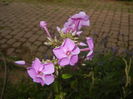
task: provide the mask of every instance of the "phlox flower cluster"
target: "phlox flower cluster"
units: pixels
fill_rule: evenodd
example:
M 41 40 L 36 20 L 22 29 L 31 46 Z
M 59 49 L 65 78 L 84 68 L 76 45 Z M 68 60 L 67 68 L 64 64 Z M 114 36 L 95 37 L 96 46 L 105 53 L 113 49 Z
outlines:
M 40 25 L 41 29 L 45 31 L 47 35 L 48 40 L 43 44 L 54 47 L 53 48 L 52 51 L 55 58 L 54 58 L 50 60 L 42 60 L 41 62 L 39 58 L 34 58 L 36 59 L 32 61 L 31 67 L 28 67 L 27 70 L 28 75 L 32 78 L 34 82 L 39 83 L 43 86 L 44 85 L 49 85 L 54 82 L 56 76 L 57 78 L 58 74 L 56 72 L 59 70 L 56 68 L 65 68 L 65 66 L 73 66 L 77 64 L 80 58 L 79 55 L 82 52 L 86 51 L 89 53 L 85 56 L 82 56 L 82 59 L 87 60 L 85 61 L 92 60 L 94 53 L 94 47 L 93 38 L 89 37 L 86 37 L 86 43 L 82 42 L 79 41 L 79 37 L 80 37 L 82 33 L 81 29 L 85 26 L 89 26 L 90 24 L 89 16 L 84 12 L 80 12 L 80 13 L 74 15 L 70 17 L 64 25 L 63 28 L 57 27 L 57 31 L 59 32 L 61 40 L 57 40 L 57 37 L 52 37 L 49 31 L 48 32 L 47 23 L 44 21 L 40 21 Z M 23 60 L 19 60 L 21 61 L 17 61 L 14 63 L 21 65 L 26 65 L 26 62 Z M 83 48 L 80 48 L 81 47 Z

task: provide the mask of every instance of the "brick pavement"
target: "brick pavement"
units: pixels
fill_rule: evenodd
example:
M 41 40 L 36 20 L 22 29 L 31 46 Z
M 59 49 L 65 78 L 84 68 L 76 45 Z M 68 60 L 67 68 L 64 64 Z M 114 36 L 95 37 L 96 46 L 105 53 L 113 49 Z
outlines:
M 133 12 L 133 7 L 129 5 L 121 4 L 123 3 L 111 2 L 107 2 L 103 1 L 99 2 L 97 1 L 93 1 L 95 2 L 90 2 L 89 5 L 85 4 L 85 7 L 81 6 L 75 6 L 52 4 L 48 3 L 40 4 L 41 3 L 36 4 L 20 2 L 13 2 L 8 5 L 4 5 L 0 2 L 0 47 L 1 51 L 7 55 L 13 56 L 26 57 L 26 55 L 36 56 L 43 57 L 50 57 L 51 54 L 48 47 L 43 44 L 46 40 L 46 36 L 43 32 L 39 27 L 39 24 L 40 20 L 44 20 L 48 22 L 49 26 L 49 29 L 52 34 L 52 35 L 56 35 L 56 27 L 57 25 L 62 27 L 64 23 L 67 19 L 70 16 L 82 10 L 86 12 L 89 16 L 90 14 L 91 25 L 89 28 L 85 28 L 84 31 L 84 37 L 87 36 L 93 36 L 95 39 L 96 47 L 102 49 L 119 48 L 119 52 L 121 52 L 127 49 L 132 51 L 133 47 L 133 15 L 132 10 Z

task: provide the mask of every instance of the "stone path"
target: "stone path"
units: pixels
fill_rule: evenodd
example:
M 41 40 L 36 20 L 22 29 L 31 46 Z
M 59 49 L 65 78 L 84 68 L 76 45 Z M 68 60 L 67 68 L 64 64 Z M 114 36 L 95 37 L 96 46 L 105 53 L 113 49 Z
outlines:
M 89 16 L 90 14 L 91 25 L 89 28 L 85 28 L 84 31 L 84 37 L 87 36 L 92 36 L 95 38 L 95 42 L 98 46 L 102 46 L 100 44 L 104 44 L 104 47 L 109 48 L 118 48 L 122 51 L 126 49 L 131 50 L 133 49 L 133 7 L 130 5 L 126 5 L 122 3 L 117 2 L 93 1 L 94 2 L 86 3 L 81 3 L 81 5 L 77 6 L 61 5 L 49 3 L 39 4 L 33 4 L 21 2 L 13 2 L 8 5 L 4 5 L 0 2 L 0 51 L 7 55 L 14 56 L 26 57 L 28 54 L 28 56 L 32 56 L 36 55 L 41 57 L 47 56 L 47 53 L 51 54 L 48 47 L 43 44 L 46 40 L 46 36 L 43 32 L 39 27 L 39 23 L 42 19 L 48 22 L 50 33 L 51 31 L 52 35 L 56 35 L 57 34 L 56 30 L 56 26 L 58 26 L 62 27 L 64 23 L 68 18 L 70 16 L 82 10 L 86 12 Z

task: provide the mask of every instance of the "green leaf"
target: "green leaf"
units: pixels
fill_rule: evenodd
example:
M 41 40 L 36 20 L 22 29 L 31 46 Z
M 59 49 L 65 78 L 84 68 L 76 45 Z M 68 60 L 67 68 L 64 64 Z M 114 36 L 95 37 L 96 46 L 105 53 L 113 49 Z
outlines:
M 70 74 L 62 74 L 62 78 L 64 79 L 68 79 L 72 77 L 72 75 Z
M 55 95 L 55 99 L 65 99 L 65 97 L 66 93 L 62 92 L 58 93 L 60 94 Z

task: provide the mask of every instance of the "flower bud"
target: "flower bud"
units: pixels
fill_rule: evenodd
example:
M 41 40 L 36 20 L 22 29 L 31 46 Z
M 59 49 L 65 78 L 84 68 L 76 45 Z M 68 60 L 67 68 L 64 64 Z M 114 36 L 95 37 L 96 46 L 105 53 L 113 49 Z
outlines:
M 40 27 L 43 28 L 47 26 L 47 23 L 44 21 L 40 21 Z
M 15 64 L 21 65 L 25 65 L 25 61 L 23 60 L 18 60 L 20 61 L 15 61 Z

